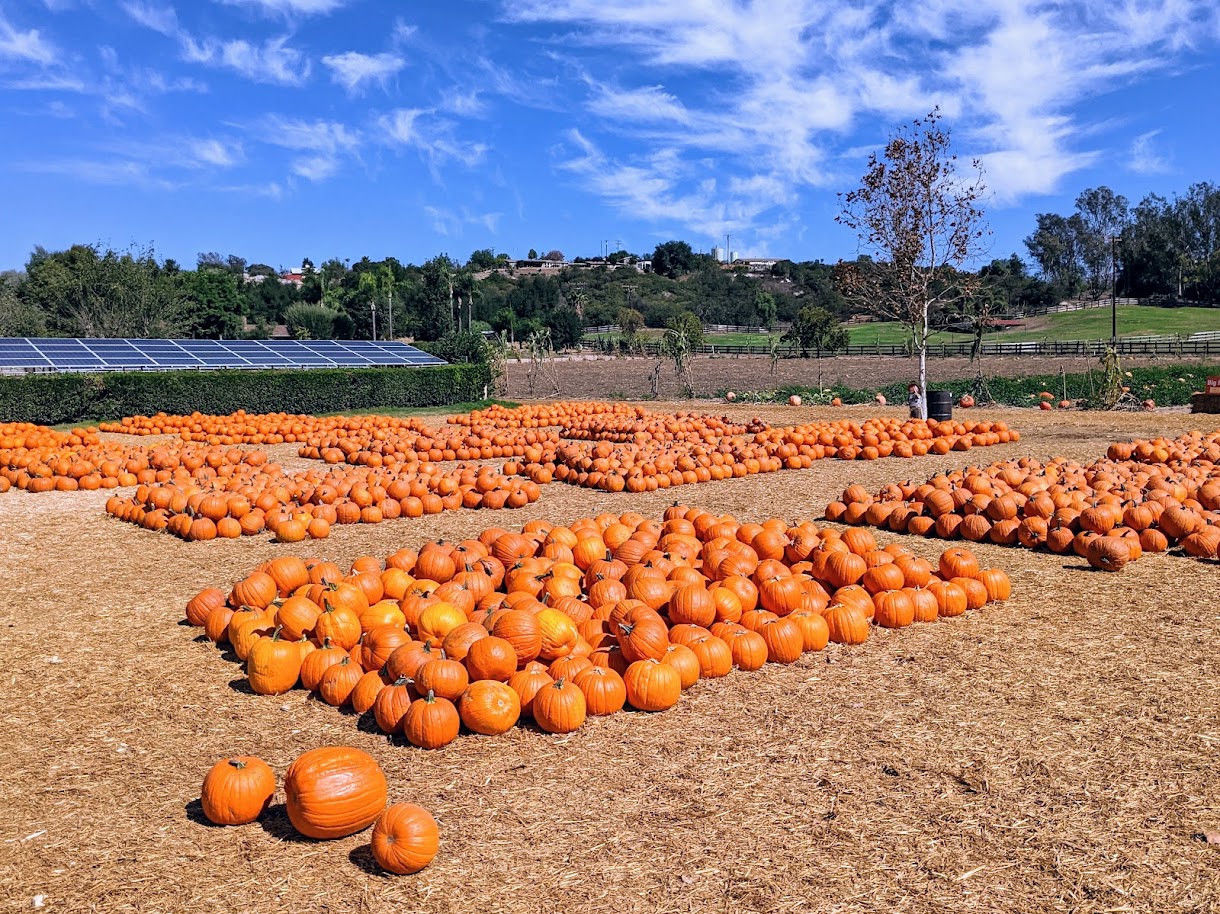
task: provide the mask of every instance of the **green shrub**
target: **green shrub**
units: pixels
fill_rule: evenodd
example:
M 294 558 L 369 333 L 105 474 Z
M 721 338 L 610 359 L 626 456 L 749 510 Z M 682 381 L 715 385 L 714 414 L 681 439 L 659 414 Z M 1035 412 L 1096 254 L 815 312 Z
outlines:
M 25 421 L 53 425 L 160 412 L 227 414 L 240 409 L 251 412 L 332 413 L 371 408 L 439 406 L 481 399 L 492 378 L 487 365 L 458 364 L 417 368 L 390 368 L 244 371 L 239 370 L 33 375 L 0 378 L 0 421 Z
M 451 363 L 483 364 L 489 360 L 489 345 L 481 332 L 470 330 L 452 331 L 433 341 L 416 341 L 413 346 Z
M 1067 400 L 1087 402 L 1100 396 L 1104 380 L 1100 370 L 1095 370 L 1091 375 L 1084 373 L 1039 375 L 1011 378 L 995 377 L 986 379 L 986 385 L 995 403 L 1008 406 L 1037 406 L 1042 390 L 1052 393 L 1056 402 L 1064 396 L 1065 379 Z M 1160 406 L 1190 405 L 1190 393 L 1203 390 L 1208 376 L 1220 375 L 1220 366 L 1203 364 L 1179 364 L 1166 366 L 1135 367 L 1129 370 L 1126 383 L 1137 400 L 1152 399 Z M 872 403 L 877 392 L 883 394 L 891 405 L 906 405 L 907 382 L 898 382 L 870 390 L 852 389 L 839 382 L 825 389 L 830 397 L 838 397 L 846 404 Z M 929 384 L 932 390 L 951 390 L 955 401 L 973 390 L 974 381 L 969 378 Z M 795 393 L 810 402 L 819 402 L 816 388 L 789 386 L 773 393 L 774 400 L 782 402 Z

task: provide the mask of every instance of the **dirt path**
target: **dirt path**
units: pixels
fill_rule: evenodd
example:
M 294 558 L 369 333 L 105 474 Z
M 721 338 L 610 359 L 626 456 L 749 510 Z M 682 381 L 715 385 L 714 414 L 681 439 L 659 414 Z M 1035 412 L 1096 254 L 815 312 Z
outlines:
M 708 397 L 728 388 L 743 391 L 778 389 L 788 385 L 829 386 L 840 381 L 852 388 L 873 389 L 895 382 L 910 380 L 918 376 L 917 360 L 885 357 L 838 357 L 822 359 L 780 359 L 775 376 L 770 373 L 770 360 L 763 357 L 702 357 L 696 358 L 692 369 L 697 396 Z M 591 358 L 556 362 L 561 397 L 575 399 L 601 398 L 638 399 L 650 397 L 649 375 L 657 361 L 650 359 Z M 992 377 L 1017 377 L 1029 375 L 1085 372 L 1098 366 L 1093 358 L 991 357 L 985 362 L 985 372 Z M 977 369 L 968 359 L 931 359 L 928 363 L 930 381 L 935 382 L 974 377 Z M 528 398 L 527 363 L 509 362 L 507 397 L 518 400 Z M 661 397 L 677 397 L 681 392 L 671 364 L 664 365 L 662 372 Z M 1169 360 L 1143 360 L 1123 359 L 1126 367 L 1148 364 L 1175 364 Z M 539 386 L 538 396 L 551 396 L 551 391 Z

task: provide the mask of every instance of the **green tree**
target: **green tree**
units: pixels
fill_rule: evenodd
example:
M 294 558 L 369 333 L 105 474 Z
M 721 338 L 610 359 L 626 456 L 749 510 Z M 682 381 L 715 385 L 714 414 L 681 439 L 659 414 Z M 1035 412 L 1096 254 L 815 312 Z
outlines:
M 692 351 L 696 351 L 703 345 L 704 339 L 701 320 L 691 311 L 684 311 L 671 318 L 666 322 L 666 329 L 681 335 Z
M 47 316 L 51 331 L 73 336 L 151 338 L 180 336 L 188 326 L 180 274 L 167 273 L 158 262 L 151 247 L 117 251 L 89 245 L 77 245 L 65 251 L 51 252 L 36 248 L 27 264 L 26 279 L 22 286 L 23 298 Z
M 565 307 L 559 307 L 546 312 L 543 316 L 543 325 L 550 330 L 552 342 L 557 349 L 565 349 L 578 346 L 584 331 L 584 326 L 583 322 L 573 309 Z
M 1108 186 L 1086 189 L 1077 197 L 1076 206 L 1082 230 L 1080 237 L 1081 251 L 1089 292 L 1095 299 L 1108 295 L 1114 287 L 1116 263 L 1115 248 L 1118 239 L 1126 229 L 1130 220 L 1128 202 L 1125 197 L 1115 194 Z
M 698 258 L 688 243 L 684 241 L 673 240 L 658 245 L 654 250 L 651 260 L 654 273 L 661 276 L 676 278 L 692 271 L 698 262 Z
M 22 276 L 14 271 L 6 271 L 0 274 L 0 337 L 42 337 L 46 331 L 45 315 L 36 305 L 24 299 L 20 293 Z
M 773 329 L 777 319 L 777 305 L 775 297 L 771 292 L 761 289 L 756 292 L 754 302 L 754 308 L 760 319 L 762 324 L 769 331 Z
M 1036 214 L 1036 230 L 1023 241 L 1031 257 L 1037 265 L 1043 278 L 1058 288 L 1064 297 L 1077 295 L 1084 285 L 1084 273 L 1081 238 L 1084 228 L 1078 215 L 1067 217 L 1051 213 Z
M 307 339 L 322 340 L 334 338 L 334 331 L 337 314 L 332 309 L 320 304 L 297 303 L 287 309 L 285 319 L 290 335 L 296 339 Z
M 241 275 L 227 269 L 205 266 L 182 275 L 185 305 L 189 318 L 191 335 L 198 338 L 231 339 L 240 338 L 244 330 L 243 315 L 246 311 L 247 299 L 243 289 Z
M 500 264 L 493 249 L 487 248 L 473 251 L 468 260 L 466 265 L 467 269 L 478 271 L 483 271 L 492 269 Z
M 442 254 L 429 260 L 422 268 L 422 283 L 416 301 L 417 322 L 414 335 L 419 339 L 428 340 L 438 339 L 454 329 L 453 308 L 453 264 L 447 256 Z
M 844 349 L 848 342 L 848 334 L 835 315 L 823 308 L 810 306 L 803 308 L 799 311 L 789 330 L 781 337 L 781 341 L 791 343 L 800 351 L 802 358 L 807 358 L 811 349 L 820 358 L 823 352 L 834 352 Z
M 947 282 L 948 275 L 958 276 L 963 266 L 981 255 L 987 233 L 981 202 L 985 190 L 980 162 L 971 163 L 972 174 L 959 176 L 949 130 L 941 126 L 940 111 L 936 110 L 893 134 L 880 154 L 872 153 L 859 187 L 840 197 L 841 211 L 836 221 L 857 232 L 862 246 L 876 257 L 869 269 L 860 269 L 858 264 L 840 263 L 839 277 L 844 293 L 875 313 L 906 324 L 918 354 L 920 390 L 927 391 L 927 347 L 931 329 L 929 321 L 932 308 L 949 308 L 970 297 L 973 290 L 970 281 Z M 926 396 L 922 410 L 926 419 Z

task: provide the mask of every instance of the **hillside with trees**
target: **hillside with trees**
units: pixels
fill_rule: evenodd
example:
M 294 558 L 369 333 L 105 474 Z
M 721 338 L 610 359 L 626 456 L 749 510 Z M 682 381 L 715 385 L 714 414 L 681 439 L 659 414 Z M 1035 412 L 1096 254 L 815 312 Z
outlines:
M 0 272 L 0 336 L 268 337 L 279 324 L 297 338 L 413 338 L 427 343 L 462 329 L 502 332 L 512 342 L 545 330 L 556 347 L 576 345 L 586 327 L 639 322 L 636 331 L 666 328 L 691 313 L 704 323 L 773 328 L 801 323 L 800 350 L 821 352 L 838 338 L 827 322 L 848 320 L 861 306 L 845 297 L 833 263 L 781 260 L 764 269 L 718 263 L 681 240 L 670 240 L 643 256 L 622 250 L 567 262 L 556 248 L 518 263 L 490 249 L 474 251 L 463 264 L 443 252 L 418 266 L 396 260 L 304 260 L 287 268 L 249 261 L 236 254 L 200 253 L 192 268 L 157 256 L 152 247 L 117 250 L 82 243 L 57 252 L 36 247 L 22 271 Z M 1072 214 L 1040 213 L 1026 242 L 1028 261 L 1017 254 L 994 259 L 971 274 L 947 269 L 937 281 L 972 290 L 951 312 L 940 308 L 931 318 L 934 328 L 1039 313 L 1062 300 L 1079 297 L 1139 297 L 1155 304 L 1212 303 L 1220 300 L 1220 188 L 1204 182 L 1171 199 L 1150 195 L 1135 206 L 1105 187 L 1083 191 Z M 882 266 L 862 256 L 850 264 L 852 276 L 865 277 Z

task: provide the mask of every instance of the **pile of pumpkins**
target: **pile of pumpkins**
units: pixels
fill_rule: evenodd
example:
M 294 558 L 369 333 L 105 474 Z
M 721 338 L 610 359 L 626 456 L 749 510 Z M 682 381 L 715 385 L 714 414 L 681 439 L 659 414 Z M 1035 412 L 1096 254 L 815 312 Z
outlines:
M 317 840 L 341 839 L 373 826 L 370 848 L 375 861 L 387 872 L 403 875 L 417 873 L 433 861 L 439 850 L 439 828 L 431 813 L 417 805 L 401 801 L 387 806 L 388 786 L 384 772 L 374 758 L 358 748 L 335 746 L 309 750 L 294 760 L 283 776 L 287 815 L 294 828 L 305 837 Z M 204 816 L 214 824 L 228 826 L 249 824 L 261 818 L 268 810 L 276 790 L 276 776 L 271 766 L 257 756 L 234 756 L 217 761 L 207 773 L 202 784 L 200 802 Z
M 92 491 L 152 484 L 202 484 L 243 464 L 257 467 L 268 460 L 264 453 L 215 446 L 207 447 L 175 443 L 153 447 L 101 439 L 95 428 L 77 429 L 62 434 L 46 427 L 14 423 L 0 424 L 0 492 L 18 489 L 36 493 L 52 491 Z
M 1177 545 L 1189 556 L 1215 559 L 1220 551 L 1220 433 L 1193 432 L 1176 439 L 1111 443 L 1105 458 L 1085 465 L 1059 457 L 1043 462 L 1027 458 L 939 474 L 920 484 L 907 482 L 889 485 L 872 494 L 859 484 L 846 488 L 840 500 L 828 504 L 824 517 L 832 521 L 886 528 L 894 532 L 1044 550 L 1060 554 L 1075 553 L 1100 570 L 1116 571 L 1148 552 L 1163 552 Z
M 538 485 L 528 480 L 510 479 L 486 464 L 480 466 L 463 464 L 448 468 L 433 463 L 392 470 L 342 465 L 288 473 L 279 465 L 251 461 L 254 455 L 264 455 L 262 451 L 242 452 L 248 457 L 231 472 L 206 479 L 176 479 L 159 484 L 141 485 L 131 497 L 113 496 L 106 503 L 107 514 L 154 531 L 165 531 L 190 542 L 258 535 L 270 531 L 278 542 L 288 543 L 328 537 L 334 524 L 377 523 L 402 517 L 416 518 L 464 508 L 519 508 L 536 501 L 541 494 Z
M 271 695 L 302 687 L 326 703 L 369 715 L 381 730 L 424 749 L 437 749 L 455 740 L 461 730 L 496 736 L 528 718 L 546 732 L 569 733 L 590 717 L 618 713 L 627 705 L 644 712 L 665 711 L 699 680 L 758 670 L 768 663 L 789 664 L 829 643 L 861 644 L 875 625 L 893 629 L 956 616 L 1010 596 L 1011 583 L 1002 569 L 983 569 L 970 551 L 951 547 L 933 564 L 894 544 L 881 548 L 867 529 L 820 529 L 809 521 L 742 523 L 730 516 L 674 505 L 659 519 L 609 513 L 560 526 L 534 519 L 516 533 L 495 526 L 464 542 L 434 542 L 384 558 L 361 557 L 345 571 L 332 562 L 281 555 L 227 589 L 207 588 L 188 601 L 185 619 L 243 662 L 251 691 Z

